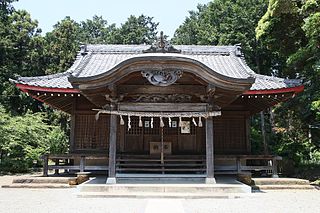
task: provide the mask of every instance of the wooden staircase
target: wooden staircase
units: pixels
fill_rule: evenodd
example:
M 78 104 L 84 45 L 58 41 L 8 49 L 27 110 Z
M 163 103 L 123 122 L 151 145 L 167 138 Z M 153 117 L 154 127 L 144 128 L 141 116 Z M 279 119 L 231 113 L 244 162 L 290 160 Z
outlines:
M 159 155 L 155 156 L 145 155 L 136 155 L 138 156 L 130 155 L 122 155 L 117 158 L 116 169 L 117 173 L 121 174 L 122 173 L 152 174 L 204 174 L 206 171 L 206 161 L 205 156 L 199 155 L 172 155 L 164 156 L 163 162 Z

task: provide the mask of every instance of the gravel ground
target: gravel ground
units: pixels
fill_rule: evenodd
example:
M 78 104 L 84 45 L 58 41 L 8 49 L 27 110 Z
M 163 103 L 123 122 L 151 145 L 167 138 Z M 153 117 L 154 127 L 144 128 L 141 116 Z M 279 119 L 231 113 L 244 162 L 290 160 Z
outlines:
M 53 212 L 57 213 L 64 212 L 72 213 L 85 212 L 96 213 L 94 212 L 115 213 L 155 213 L 159 212 L 164 213 L 206 213 L 221 212 L 225 213 L 234 212 L 257 212 L 261 213 L 266 212 L 288 212 L 292 213 L 297 212 L 311 213 L 320 212 L 320 191 L 316 190 L 300 191 L 302 190 L 292 191 L 270 191 L 263 193 L 253 193 L 240 198 L 232 199 L 139 199 L 117 198 L 76 198 L 77 189 L 14 189 L 0 188 L 0 212 L 3 213 L 40 213 Z M 0 176 L 0 185 L 9 183 L 13 179 L 9 176 Z

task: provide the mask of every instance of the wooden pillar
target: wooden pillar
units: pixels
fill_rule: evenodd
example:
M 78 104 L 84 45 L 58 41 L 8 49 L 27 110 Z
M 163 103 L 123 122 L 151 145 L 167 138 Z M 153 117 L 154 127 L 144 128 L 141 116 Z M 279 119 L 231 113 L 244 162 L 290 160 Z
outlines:
M 85 156 L 81 156 L 80 159 L 80 167 L 79 165 L 80 169 L 80 172 L 84 172 L 85 170 Z
M 272 177 L 275 178 L 279 178 L 278 173 L 277 167 L 278 167 L 277 161 L 277 157 L 273 157 L 272 160 Z
M 213 134 L 213 119 L 212 117 L 208 117 L 206 120 L 206 183 L 209 184 L 215 184 L 216 182 L 214 176 L 214 153 Z
M 107 182 L 105 183 L 111 184 L 115 184 L 116 182 L 116 149 L 117 131 L 117 115 L 110 114 L 110 121 L 109 148 L 109 160 L 108 175 Z
M 56 168 L 60 167 L 59 166 L 59 159 L 56 159 L 54 160 Z M 59 169 L 55 169 L 55 173 L 53 174 L 58 175 L 59 175 Z
M 44 154 L 46 155 L 43 155 L 43 176 L 48 176 L 48 156 L 49 158 L 48 154 Z
M 241 172 L 241 160 L 238 156 L 236 159 L 237 170 L 237 174 L 240 174 Z
M 78 116 L 74 113 L 76 113 L 76 100 L 74 100 L 72 104 L 71 120 L 70 123 L 70 142 L 69 140 L 70 146 L 70 153 L 73 153 L 75 149 L 75 139 L 76 123 L 76 116 Z

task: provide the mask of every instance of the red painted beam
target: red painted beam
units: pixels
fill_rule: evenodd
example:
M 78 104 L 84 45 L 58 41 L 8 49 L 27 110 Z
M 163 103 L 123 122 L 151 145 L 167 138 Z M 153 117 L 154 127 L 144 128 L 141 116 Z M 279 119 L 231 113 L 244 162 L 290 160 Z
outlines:
M 292 92 L 296 94 L 302 92 L 304 90 L 304 86 L 302 84 L 301 86 L 288 88 L 275 89 L 271 90 L 250 90 L 243 93 L 243 95 L 264 95 L 273 94 L 288 93 L 292 93 Z
M 28 92 L 28 90 L 43 92 L 48 92 L 65 93 L 80 93 L 80 90 L 72 88 L 51 88 L 45 87 L 33 86 L 17 83 L 19 84 L 16 84 L 17 87 L 24 92 Z

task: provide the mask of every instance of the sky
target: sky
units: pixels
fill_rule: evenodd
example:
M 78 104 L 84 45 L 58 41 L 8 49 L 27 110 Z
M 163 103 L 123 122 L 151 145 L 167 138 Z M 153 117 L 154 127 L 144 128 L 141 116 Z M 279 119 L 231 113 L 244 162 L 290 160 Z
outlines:
M 159 22 L 158 31 L 164 31 L 164 34 L 172 38 L 174 32 L 183 22 L 189 14 L 187 11 L 196 10 L 198 4 L 206 4 L 211 0 L 161 0 L 157 1 L 147 0 L 18 0 L 20 1 L 13 4 L 16 9 L 26 9 L 31 15 L 32 19 L 38 20 L 39 26 L 44 33 L 51 31 L 54 24 L 68 16 L 77 21 L 78 22 L 90 19 L 95 15 L 101 16 L 108 21 L 108 25 L 114 23 L 120 26 L 120 24 L 125 22 L 130 15 L 138 16 L 142 14 L 153 17 L 155 22 Z

